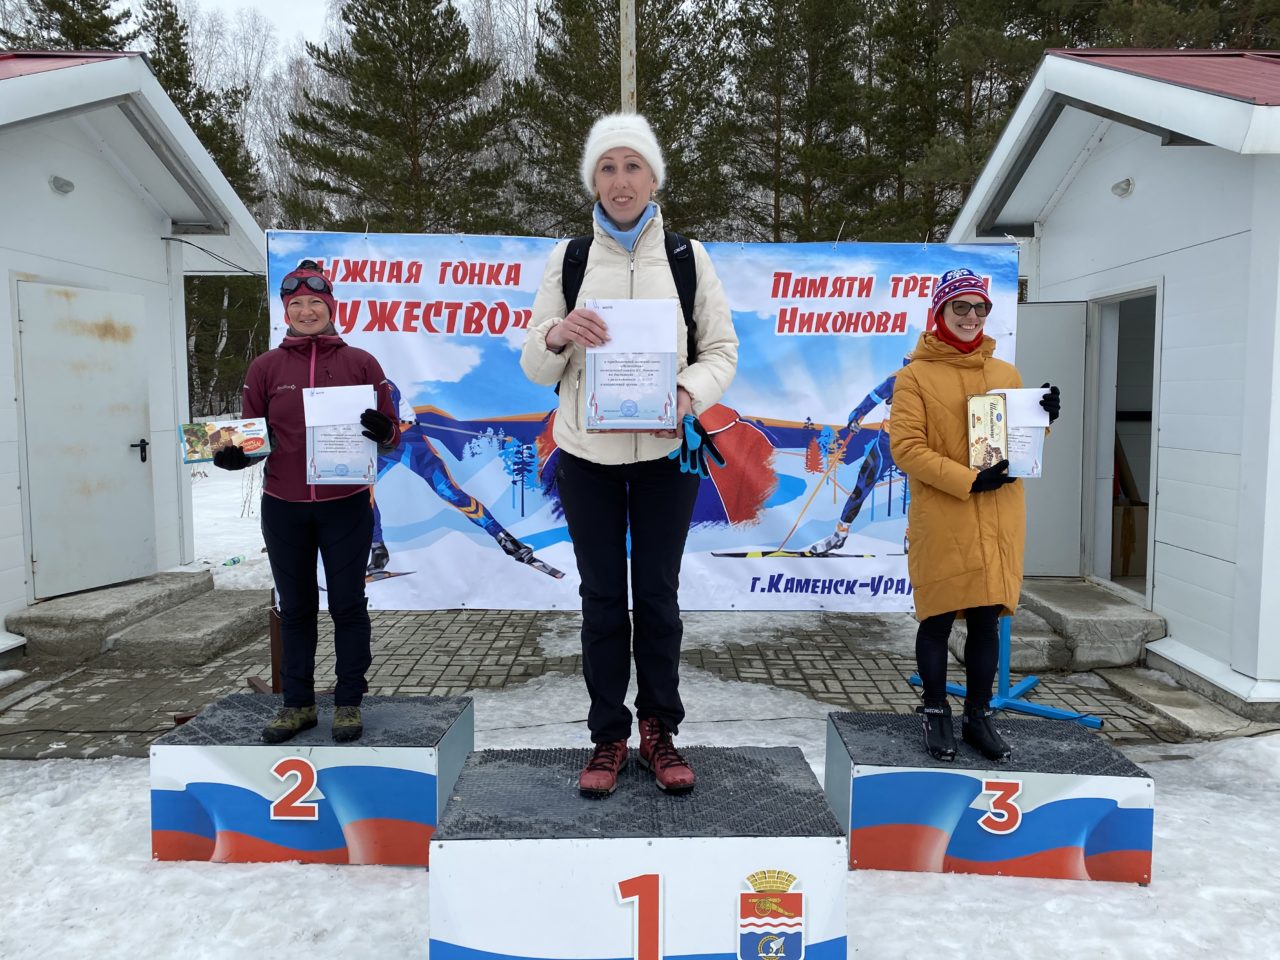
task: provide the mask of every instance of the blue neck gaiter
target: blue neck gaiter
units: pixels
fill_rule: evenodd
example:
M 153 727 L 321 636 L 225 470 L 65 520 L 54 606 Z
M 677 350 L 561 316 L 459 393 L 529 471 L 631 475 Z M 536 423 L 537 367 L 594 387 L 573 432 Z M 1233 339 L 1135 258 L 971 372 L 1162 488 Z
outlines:
M 656 202 L 650 201 L 637 222 L 630 230 L 623 231 L 616 226 L 604 211 L 602 206 L 598 201 L 595 205 L 593 214 L 596 222 L 626 250 L 630 252 L 634 249 L 634 245 L 644 227 L 655 215 L 658 209 Z

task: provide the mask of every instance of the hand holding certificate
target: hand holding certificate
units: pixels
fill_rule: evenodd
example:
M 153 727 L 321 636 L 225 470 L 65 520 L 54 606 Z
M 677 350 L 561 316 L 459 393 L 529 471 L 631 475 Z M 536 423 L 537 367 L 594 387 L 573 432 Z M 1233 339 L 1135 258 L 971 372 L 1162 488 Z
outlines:
M 307 483 L 355 485 L 374 483 L 377 477 L 377 452 L 375 444 L 363 435 L 360 418 L 363 411 L 377 404 L 373 385 L 362 385 L 308 389 L 303 390 L 304 417 L 306 428 Z
M 584 397 L 586 408 L 585 424 L 588 431 L 669 431 L 675 429 L 677 418 L 677 393 L 676 386 L 678 301 L 672 298 L 649 300 L 591 300 L 586 305 L 603 319 L 608 329 L 608 342 L 587 349 Z

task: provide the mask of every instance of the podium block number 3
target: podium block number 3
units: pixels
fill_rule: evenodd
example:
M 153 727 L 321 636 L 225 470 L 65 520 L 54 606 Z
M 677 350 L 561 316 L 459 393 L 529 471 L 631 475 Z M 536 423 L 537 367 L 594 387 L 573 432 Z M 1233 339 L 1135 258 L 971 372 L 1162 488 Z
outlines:
M 636 903 L 636 921 L 635 960 L 661 960 L 660 915 L 660 877 L 656 874 L 645 874 L 616 883 L 619 899 L 623 904 L 633 899 Z
M 270 805 L 270 816 L 272 820 L 308 820 L 313 821 L 318 819 L 318 808 L 316 802 L 302 802 L 314 789 L 317 782 L 317 774 L 314 765 L 309 761 L 300 757 L 290 757 L 279 760 L 270 771 L 276 778 L 287 784 L 292 777 L 297 779 L 282 796 Z
M 989 810 L 977 821 L 979 826 L 991 834 L 1002 835 L 1012 833 L 1019 827 L 1022 819 L 1022 811 L 1015 801 L 1022 791 L 1022 781 L 988 779 L 983 782 L 983 793 L 992 795 Z

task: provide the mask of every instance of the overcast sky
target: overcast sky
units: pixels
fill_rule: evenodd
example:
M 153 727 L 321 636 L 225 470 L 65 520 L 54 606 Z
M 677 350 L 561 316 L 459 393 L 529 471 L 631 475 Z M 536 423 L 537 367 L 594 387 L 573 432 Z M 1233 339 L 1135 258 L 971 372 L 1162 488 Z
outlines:
M 240 8 L 255 8 L 274 24 L 277 33 L 276 39 L 283 46 L 300 34 L 306 39 L 313 42 L 319 41 L 323 33 L 327 4 L 326 0 L 193 0 L 203 10 L 221 10 L 230 22 Z

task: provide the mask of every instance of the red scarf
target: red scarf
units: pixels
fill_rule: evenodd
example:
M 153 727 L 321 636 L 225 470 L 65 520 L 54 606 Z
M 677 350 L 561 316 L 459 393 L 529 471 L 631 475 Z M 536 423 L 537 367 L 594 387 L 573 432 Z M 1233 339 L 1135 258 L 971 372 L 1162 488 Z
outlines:
M 963 341 L 953 334 L 943 319 L 940 317 L 936 319 L 933 332 L 943 342 L 952 346 L 963 354 L 969 354 L 976 350 L 983 342 L 983 335 L 980 330 L 978 334 L 972 341 Z

